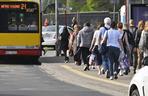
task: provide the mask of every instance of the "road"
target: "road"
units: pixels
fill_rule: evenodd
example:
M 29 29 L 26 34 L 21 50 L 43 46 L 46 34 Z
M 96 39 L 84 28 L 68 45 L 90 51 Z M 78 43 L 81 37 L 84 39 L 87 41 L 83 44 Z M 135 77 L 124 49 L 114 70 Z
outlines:
M 81 87 L 66 83 L 63 81 L 58 80 L 53 77 L 52 74 L 48 74 L 44 72 L 37 66 L 31 65 L 0 65 L 0 96 L 112 96 L 100 93 L 96 91 L 91 90 L 86 88 Z
M 94 80 L 80 76 L 62 67 L 63 65 L 65 66 L 63 57 L 54 57 L 54 51 L 50 51 L 44 56 L 42 56 L 40 60 L 43 62 L 41 66 L 35 65 L 18 65 L 20 64 L 15 65 L 9 64 L 10 65 L 2 64 L 0 66 L 0 96 L 127 96 L 127 87 L 121 86 L 116 85 L 108 83 L 105 83 L 101 81 Z M 73 60 L 69 61 L 72 62 L 72 61 Z

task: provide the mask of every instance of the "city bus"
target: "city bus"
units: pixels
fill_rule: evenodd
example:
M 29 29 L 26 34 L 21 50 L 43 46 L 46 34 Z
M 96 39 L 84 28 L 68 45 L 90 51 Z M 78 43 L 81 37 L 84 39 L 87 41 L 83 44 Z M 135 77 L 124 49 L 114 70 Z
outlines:
M 4 59 L 4 60 L 8 61 L 11 59 L 13 62 L 13 59 L 20 61 L 25 62 L 23 61 L 33 62 L 37 64 L 41 64 L 40 63 L 38 60 L 41 55 L 41 25 L 40 6 L 40 1 L 38 0 L 0 0 L 0 61 Z

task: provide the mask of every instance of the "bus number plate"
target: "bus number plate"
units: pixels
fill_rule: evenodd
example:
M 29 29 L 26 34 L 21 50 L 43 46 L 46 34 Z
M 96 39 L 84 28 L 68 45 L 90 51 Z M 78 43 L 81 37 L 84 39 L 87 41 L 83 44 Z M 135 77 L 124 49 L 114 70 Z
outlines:
M 5 54 L 17 54 L 17 51 L 6 51 Z

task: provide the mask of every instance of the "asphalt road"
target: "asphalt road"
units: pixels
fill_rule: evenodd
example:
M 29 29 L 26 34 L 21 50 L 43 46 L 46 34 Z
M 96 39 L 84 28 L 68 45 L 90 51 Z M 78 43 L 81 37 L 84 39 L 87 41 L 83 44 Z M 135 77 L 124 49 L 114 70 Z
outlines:
M 38 66 L 32 65 L 2 65 L 1 63 L 0 68 L 0 96 L 112 96 L 100 93 L 96 91 L 91 90 L 86 88 L 81 87 L 66 83 L 63 81 L 58 80 L 53 77 L 52 74 L 48 74 L 42 71 Z
M 65 65 L 64 62 L 64 57 L 55 57 L 55 51 L 49 51 L 39 59 L 42 63 L 42 65 L 41 66 L 35 65 L 22 65 L 16 64 L 18 65 L 12 64 L 1 64 L 0 67 L 0 96 L 127 96 L 127 90 L 128 88 L 112 85 L 114 84 L 105 83 L 86 78 L 73 73 L 61 67 L 61 65 Z M 73 62 L 72 57 L 69 62 Z

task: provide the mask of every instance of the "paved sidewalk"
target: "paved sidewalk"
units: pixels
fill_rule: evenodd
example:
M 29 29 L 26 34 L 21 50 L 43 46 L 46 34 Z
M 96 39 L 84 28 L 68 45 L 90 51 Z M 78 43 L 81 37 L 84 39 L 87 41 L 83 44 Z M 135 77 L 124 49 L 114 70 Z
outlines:
M 104 77 L 106 76 L 102 74 L 103 75 L 98 75 L 97 73 L 97 69 L 91 69 L 88 71 L 83 71 L 83 67 L 85 67 L 83 65 L 79 66 L 73 64 L 75 63 L 67 63 L 63 65 L 60 66 L 64 68 L 65 68 L 65 69 L 70 71 L 78 75 L 91 79 L 100 81 L 112 84 L 119 86 L 125 87 L 129 87 L 128 86 L 134 74 L 131 72 L 127 75 L 119 76 L 118 74 L 118 79 L 116 80 L 110 80 Z

